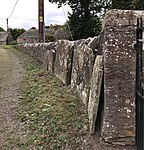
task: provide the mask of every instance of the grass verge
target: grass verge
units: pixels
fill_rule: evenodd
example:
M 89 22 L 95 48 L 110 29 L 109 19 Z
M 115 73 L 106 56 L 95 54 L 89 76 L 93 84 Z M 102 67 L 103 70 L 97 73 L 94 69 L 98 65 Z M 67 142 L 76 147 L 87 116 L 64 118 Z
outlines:
M 38 64 L 30 57 L 26 55 L 15 49 L 10 48 L 20 59 L 26 71 L 22 82 L 20 86 L 21 92 L 20 103 L 20 107 L 18 111 L 18 118 L 24 125 L 26 130 L 30 131 L 30 135 L 26 143 L 23 143 L 23 147 L 30 147 L 38 149 L 54 150 L 58 150 L 62 149 L 67 150 L 76 150 L 85 149 L 88 144 L 85 137 L 88 133 L 88 120 L 87 113 L 85 108 L 78 98 L 71 92 L 69 88 L 64 86 L 57 78 L 50 73 L 42 69 L 42 67 Z

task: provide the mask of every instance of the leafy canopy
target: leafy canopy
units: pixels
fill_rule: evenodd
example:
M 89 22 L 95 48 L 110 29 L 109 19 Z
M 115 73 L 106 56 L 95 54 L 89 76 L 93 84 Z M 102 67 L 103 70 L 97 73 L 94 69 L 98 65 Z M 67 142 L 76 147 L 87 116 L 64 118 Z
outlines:
M 112 0 L 112 9 L 121 9 L 136 10 L 144 10 L 144 1 L 142 0 Z
M 69 20 L 67 23 L 69 24 L 71 32 L 72 32 L 73 39 L 75 40 L 83 38 L 92 37 L 98 35 L 100 31 L 101 24 L 100 17 L 101 17 L 100 13 L 105 9 L 107 9 L 106 6 L 106 5 L 107 1 L 103 0 L 48 0 L 53 3 L 57 3 L 59 8 L 60 6 L 61 8 L 62 4 L 67 4 L 71 7 L 72 11 L 72 14 L 68 13 L 70 14 L 68 16 Z M 105 8 L 102 7 L 104 7 L 105 5 Z
M 23 29 L 13 28 L 15 29 L 10 28 L 10 31 L 12 36 L 14 40 L 16 40 L 18 36 L 19 36 L 26 31 L 26 30 L 22 28 Z

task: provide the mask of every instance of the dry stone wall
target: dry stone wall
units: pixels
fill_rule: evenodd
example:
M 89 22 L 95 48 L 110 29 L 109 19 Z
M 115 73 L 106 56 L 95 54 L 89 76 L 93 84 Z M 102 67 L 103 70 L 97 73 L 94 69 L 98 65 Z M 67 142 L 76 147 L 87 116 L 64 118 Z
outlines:
M 33 57 L 43 65 L 43 67 L 52 73 L 56 76 L 62 81 L 64 85 L 70 85 L 70 86 L 74 93 L 78 94 L 77 95 L 88 109 L 88 105 L 92 108 L 88 115 L 92 116 L 91 113 L 95 115 L 95 110 L 91 104 L 94 99 L 95 102 L 95 97 L 93 97 L 92 95 L 90 104 L 89 104 L 89 100 L 90 88 L 92 85 L 91 80 L 92 76 L 93 68 L 97 54 L 98 48 L 98 42 L 96 43 L 94 42 L 99 41 L 97 37 L 92 38 L 84 39 L 76 41 L 60 40 L 56 42 L 47 43 L 25 44 L 21 45 L 17 45 L 17 48 Z M 93 118 L 89 117 L 92 122 L 91 121 L 91 126 L 93 126 L 93 133 L 91 134 L 94 134 L 94 129 L 96 117 L 96 114 Z M 97 88 L 97 92 L 100 93 L 101 85 L 101 80 L 97 81 L 99 85 Z M 98 66 L 95 66 L 94 74 L 98 75 L 99 73 L 98 69 L 95 68 Z M 99 99 L 98 101 L 99 96 L 97 96 L 97 101 L 94 103 L 99 103 Z M 98 59 L 98 61 L 100 61 L 101 62 L 102 61 Z M 101 58 L 102 60 L 102 56 L 101 54 Z M 92 77 L 95 78 L 94 76 Z
M 62 81 L 64 85 L 70 85 L 71 89 L 76 93 L 88 109 L 89 122 L 90 126 L 90 133 L 93 134 L 95 133 L 95 128 L 98 123 L 100 117 L 100 125 L 101 129 L 100 133 L 103 140 L 107 142 L 112 144 L 129 145 L 134 145 L 135 143 L 134 139 L 135 135 L 135 62 L 135 51 L 132 47 L 132 45 L 135 41 L 135 35 L 136 23 L 137 17 L 142 16 L 144 17 L 144 12 L 140 11 L 111 10 L 107 14 L 104 21 L 101 34 L 97 37 L 92 38 L 84 39 L 77 41 L 60 40 L 56 42 L 18 45 L 17 47 L 24 52 L 31 55 L 37 60 L 42 63 L 44 67 L 58 77 Z M 100 95 L 105 98 L 100 98 Z M 102 87 L 102 82 L 104 84 Z

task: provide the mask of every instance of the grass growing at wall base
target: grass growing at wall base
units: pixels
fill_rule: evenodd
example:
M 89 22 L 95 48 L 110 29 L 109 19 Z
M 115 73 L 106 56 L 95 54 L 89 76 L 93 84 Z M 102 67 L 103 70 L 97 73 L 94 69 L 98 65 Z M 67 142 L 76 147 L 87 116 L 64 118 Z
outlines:
M 59 80 L 50 73 L 42 69 L 33 59 L 22 53 L 14 49 L 12 51 L 18 55 L 21 59 L 26 70 L 25 75 L 21 83 L 21 87 L 20 108 L 18 111 L 18 119 L 25 125 L 25 130 L 29 130 L 30 134 L 29 138 L 28 138 L 26 143 L 20 144 L 19 143 L 20 147 L 25 147 L 26 149 L 29 147 L 40 149 L 55 150 L 66 149 L 70 150 L 82 149 L 82 145 L 84 144 L 84 137 L 88 132 L 88 122 L 87 113 L 85 108 L 78 98 L 71 92 L 69 88 L 65 87 Z

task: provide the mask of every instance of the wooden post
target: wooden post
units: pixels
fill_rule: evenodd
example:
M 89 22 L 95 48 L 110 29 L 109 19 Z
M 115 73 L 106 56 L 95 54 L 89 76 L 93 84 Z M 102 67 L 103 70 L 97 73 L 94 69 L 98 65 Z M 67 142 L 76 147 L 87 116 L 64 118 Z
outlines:
M 39 8 L 38 7 L 39 12 L 38 15 L 39 29 L 39 42 L 44 42 L 44 0 L 39 0 L 38 6 Z

